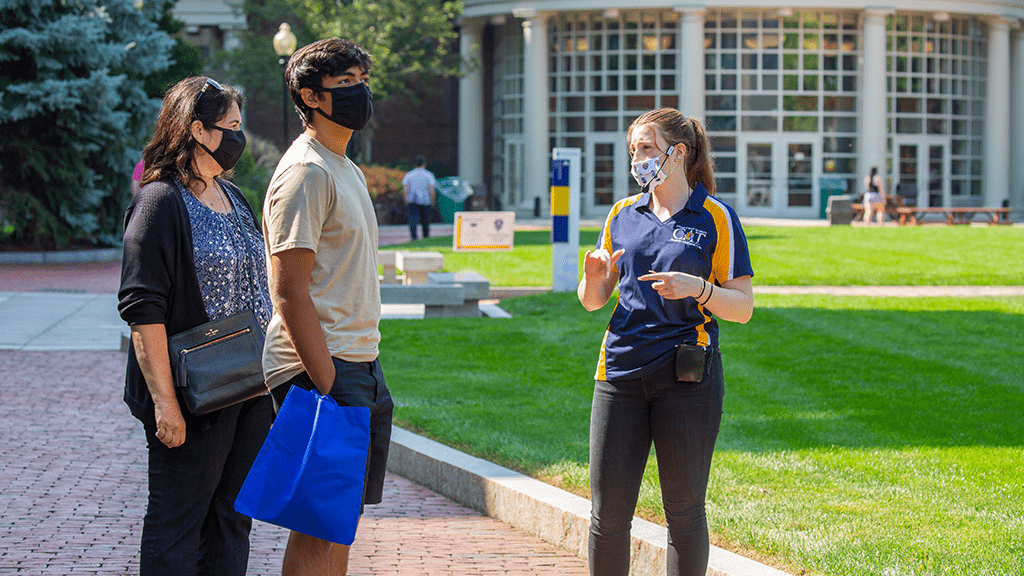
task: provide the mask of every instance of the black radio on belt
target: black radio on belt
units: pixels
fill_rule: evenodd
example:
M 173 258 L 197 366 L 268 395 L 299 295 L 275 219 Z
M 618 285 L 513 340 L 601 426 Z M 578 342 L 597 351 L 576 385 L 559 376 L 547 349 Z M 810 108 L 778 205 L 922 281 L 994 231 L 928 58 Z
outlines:
M 707 353 L 708 348 L 701 346 L 679 345 L 676 348 L 675 363 L 675 372 L 677 381 L 684 382 L 700 382 L 704 379 Z

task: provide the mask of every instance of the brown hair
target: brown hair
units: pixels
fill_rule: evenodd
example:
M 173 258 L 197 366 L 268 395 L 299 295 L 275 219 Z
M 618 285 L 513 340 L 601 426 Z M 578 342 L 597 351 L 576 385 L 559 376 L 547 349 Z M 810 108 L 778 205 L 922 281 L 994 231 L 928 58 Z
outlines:
M 241 107 L 244 97 L 231 86 L 224 86 L 219 90 L 212 85 L 207 86 L 208 77 L 198 76 L 183 79 L 170 88 L 165 95 L 152 138 L 143 151 L 145 167 L 140 186 L 177 176 L 188 189 L 197 184 L 205 187 L 203 180 L 198 176 L 195 162 L 196 140 L 192 137 L 191 126 L 194 120 L 199 120 L 207 127 L 213 126 L 227 114 L 232 102 Z M 205 85 L 206 90 L 199 96 Z
M 705 129 L 699 120 L 687 116 L 673 108 L 661 108 L 643 114 L 633 121 L 627 132 L 627 146 L 634 130 L 646 124 L 653 124 L 661 136 L 671 145 L 682 143 L 688 148 L 685 160 L 687 182 L 693 188 L 698 182 L 703 184 L 709 195 L 715 195 L 714 165 L 709 142 Z
M 285 69 L 285 79 L 296 110 L 303 122 L 304 126 L 308 126 L 312 121 L 313 111 L 303 100 L 301 94 L 301 88 L 309 88 L 315 93 L 324 92 L 323 81 L 324 76 L 340 76 L 354 66 L 358 66 L 363 70 L 368 72 L 372 65 L 372 57 L 362 48 L 350 41 L 339 38 L 329 38 L 317 41 L 301 48 L 290 57 Z

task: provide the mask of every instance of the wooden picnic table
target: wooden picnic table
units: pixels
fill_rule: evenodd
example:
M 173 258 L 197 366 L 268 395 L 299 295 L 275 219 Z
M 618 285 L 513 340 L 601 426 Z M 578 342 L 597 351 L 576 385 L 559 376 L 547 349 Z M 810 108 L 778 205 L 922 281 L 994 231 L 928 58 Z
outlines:
M 960 225 L 969 224 L 974 218 L 977 213 L 987 215 L 990 224 L 1010 224 L 1008 217 L 1012 210 L 1011 208 L 973 207 L 912 207 L 902 206 L 894 209 L 899 216 L 899 225 L 906 225 L 909 221 L 910 225 L 919 225 L 923 217 L 928 214 L 940 214 L 944 216 L 947 224 L 952 225 L 956 224 Z

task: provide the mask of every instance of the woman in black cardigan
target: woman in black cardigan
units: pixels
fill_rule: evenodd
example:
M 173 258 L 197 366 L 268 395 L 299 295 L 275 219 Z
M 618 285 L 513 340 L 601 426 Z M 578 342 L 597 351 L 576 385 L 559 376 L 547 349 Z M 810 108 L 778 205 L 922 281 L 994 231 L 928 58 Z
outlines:
M 132 199 L 125 216 L 124 249 L 118 311 L 131 328 L 133 346 L 129 349 L 124 399 L 134 416 L 143 423 L 149 451 L 149 500 L 143 526 L 141 549 L 141 574 L 244 575 L 247 567 L 251 520 L 233 510 L 234 500 L 270 428 L 273 410 L 270 396 L 261 396 L 199 418 L 189 414 L 174 386 L 168 352 L 168 336 L 250 308 L 265 329 L 271 310 L 262 237 L 254 213 L 236 186 L 216 177 L 233 167 L 244 150 L 245 138 L 240 129 L 241 94 L 202 76 L 181 80 L 166 93 L 153 137 L 142 154 L 146 165 L 140 192 Z

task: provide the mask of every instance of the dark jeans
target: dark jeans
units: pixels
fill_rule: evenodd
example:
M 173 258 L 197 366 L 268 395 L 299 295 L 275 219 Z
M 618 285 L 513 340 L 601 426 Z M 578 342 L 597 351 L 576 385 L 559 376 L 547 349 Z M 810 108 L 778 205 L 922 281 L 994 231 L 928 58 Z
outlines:
M 589 543 L 590 574 L 594 576 L 626 576 L 630 563 L 630 527 L 652 441 L 655 447 L 668 531 L 667 575 L 672 576 L 704 576 L 707 568 L 709 544 L 704 504 L 712 455 L 721 420 L 724 391 L 720 353 L 710 355 L 704 379 L 700 383 L 676 382 L 673 363 L 639 379 L 596 382 L 592 408 L 590 442 L 590 470 L 593 507 Z
M 432 206 L 428 204 L 413 204 L 409 203 L 407 207 L 408 220 L 412 239 L 417 240 L 417 225 L 422 224 L 424 238 L 429 238 L 429 228 L 432 215 Z
M 140 565 L 140 575 L 168 575 L 181 576 L 204 575 L 243 576 L 247 568 L 251 519 L 234 511 L 234 501 L 272 425 L 273 408 L 270 396 L 266 395 L 224 409 L 210 429 L 202 430 L 190 425 L 186 430 L 186 441 L 180 446 L 169 450 L 155 435 L 155 427 L 145 426 L 149 452 L 149 501 L 143 525 Z
M 351 362 L 336 358 L 332 358 L 336 373 L 330 396 L 341 406 L 370 407 L 370 438 L 365 475 L 363 504 L 377 504 L 381 503 L 392 429 L 393 401 L 385 382 L 379 361 L 365 362 Z M 316 390 L 316 386 L 306 372 L 301 372 L 286 383 L 274 388 L 272 392 L 277 410 L 282 405 L 291 385 L 308 390 Z

